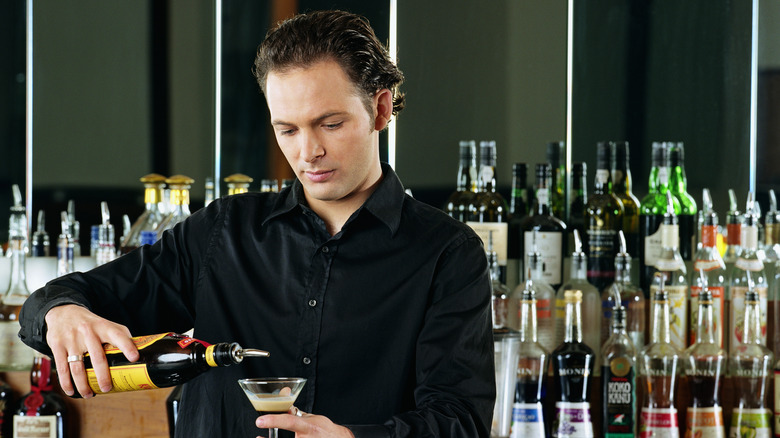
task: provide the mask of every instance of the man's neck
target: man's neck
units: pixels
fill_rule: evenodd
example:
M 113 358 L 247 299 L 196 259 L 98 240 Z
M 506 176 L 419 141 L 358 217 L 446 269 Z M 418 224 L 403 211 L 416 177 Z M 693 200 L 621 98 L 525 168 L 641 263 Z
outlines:
M 341 199 L 332 201 L 324 201 L 310 198 L 304 191 L 308 205 L 325 223 L 328 233 L 333 236 L 340 232 L 346 222 L 351 216 L 356 211 L 360 208 L 376 189 L 384 177 L 384 174 L 380 172 L 379 177 L 376 181 L 365 189 Z

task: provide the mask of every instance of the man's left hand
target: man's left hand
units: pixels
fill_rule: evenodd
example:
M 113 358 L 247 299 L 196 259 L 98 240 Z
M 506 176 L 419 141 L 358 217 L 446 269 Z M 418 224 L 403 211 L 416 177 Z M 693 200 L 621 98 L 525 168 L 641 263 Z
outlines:
M 256 421 L 256 426 L 261 429 L 276 428 L 295 432 L 297 438 L 321 438 L 325 437 L 342 438 L 355 438 L 350 430 L 345 427 L 335 424 L 328 418 L 324 416 L 303 413 L 293 406 L 288 414 L 273 414 L 260 416 Z

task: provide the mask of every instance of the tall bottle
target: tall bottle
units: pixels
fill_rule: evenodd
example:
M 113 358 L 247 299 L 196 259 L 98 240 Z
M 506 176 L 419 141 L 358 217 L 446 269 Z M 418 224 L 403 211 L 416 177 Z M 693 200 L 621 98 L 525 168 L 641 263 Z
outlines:
M 777 209 L 777 201 L 774 189 L 769 189 L 769 209 L 766 214 L 764 219 L 765 231 L 765 239 L 763 243 L 763 248 L 765 256 L 765 262 L 774 264 L 780 261 L 780 213 Z
M 686 267 L 679 253 L 678 245 L 679 237 L 677 218 L 673 210 L 671 193 L 667 191 L 666 194 L 668 202 L 667 212 L 664 216 L 664 220 L 660 227 L 662 246 L 662 250 L 655 264 L 656 272 L 664 273 L 664 283 L 663 287 L 667 293 L 670 304 L 671 319 L 670 323 L 671 339 L 672 344 L 679 350 L 683 350 L 687 346 L 688 288 Z M 650 287 L 651 295 L 662 286 L 654 282 Z M 651 320 L 655 320 L 651 314 Z
M 542 267 L 543 261 L 541 254 L 536 249 L 535 239 L 532 239 L 531 252 L 527 253 L 525 282 L 516 287 L 511 296 L 508 317 L 508 324 L 511 329 L 519 330 L 520 304 L 522 297 L 523 290 L 528 289 L 533 291 L 536 302 L 537 335 L 539 343 L 548 351 L 552 351 L 556 346 L 554 313 L 555 301 L 555 290 L 545 281 Z
M 565 316 L 566 304 L 565 295 L 566 291 L 577 290 L 582 292 L 582 310 L 587 317 L 582 321 L 581 330 L 584 343 L 596 350 L 600 349 L 601 343 L 601 321 L 597 318 L 589 317 L 600 313 L 601 301 L 598 289 L 587 281 L 586 276 L 588 265 L 587 259 L 583 251 L 578 231 L 574 230 L 575 250 L 572 254 L 571 261 L 571 273 L 569 281 L 557 290 L 555 303 L 556 345 L 560 345 L 564 341 L 565 331 Z M 600 356 L 596 356 L 594 364 L 597 376 L 600 369 Z
M 725 265 L 729 273 L 741 252 L 741 236 L 742 216 L 737 206 L 737 200 L 735 192 L 732 188 L 728 190 L 729 200 L 729 209 L 726 216 L 726 249 L 723 258 Z
M 600 142 L 597 146 L 597 167 L 593 194 L 588 199 L 585 222 L 586 230 L 586 245 L 588 257 L 588 266 L 587 279 L 601 291 L 614 281 L 614 261 L 617 245 L 617 233 L 623 226 L 623 208 L 622 203 L 616 196 L 612 194 L 610 170 L 610 147 L 608 143 Z
M 639 245 L 639 201 L 632 191 L 632 177 L 629 162 L 629 142 L 615 142 L 610 144 L 612 149 L 611 168 L 611 173 L 613 188 L 612 193 L 621 201 L 623 208 L 623 222 L 622 229 L 625 235 L 627 246 L 627 253 L 633 257 L 637 257 Z
M 31 391 L 20 399 L 16 406 L 13 418 L 13 437 L 49 437 L 62 438 L 66 437 L 67 415 L 67 408 L 63 399 L 55 390 L 52 380 L 52 368 L 51 359 L 36 352 L 30 376 Z
M 227 184 L 228 190 L 228 195 L 232 195 L 244 193 L 248 193 L 250 184 L 254 180 L 247 175 L 239 173 L 235 173 L 237 174 L 232 174 L 224 178 L 225 183 Z
M 510 292 L 506 285 L 502 283 L 501 279 L 500 270 L 496 253 L 493 249 L 492 232 L 488 242 L 487 254 L 488 264 L 490 270 L 492 297 L 491 303 L 492 311 L 492 322 L 494 331 L 499 330 L 504 330 L 508 327 L 507 322 L 509 303 L 509 298 Z
M 633 344 L 638 351 L 645 347 L 646 312 L 646 302 L 643 291 L 631 282 L 631 257 L 626 251 L 627 244 L 621 230 L 619 236 L 621 242 L 619 252 L 615 258 L 616 277 L 615 282 L 602 292 L 601 300 L 603 313 L 602 322 L 601 345 L 605 343 L 610 331 L 610 325 L 613 318 L 612 314 L 615 303 L 614 298 L 619 295 L 614 293 L 615 288 L 623 300 L 621 304 L 627 313 L 626 330 Z
M 651 335 L 651 343 L 642 350 L 640 362 L 640 372 L 644 380 L 644 385 L 647 390 L 646 401 L 641 411 L 640 420 L 640 437 L 660 437 L 679 438 L 679 431 L 677 411 L 674 405 L 674 400 L 681 359 L 681 352 L 671 342 L 670 319 L 669 308 L 670 304 L 667 291 L 661 287 L 653 291 L 652 295 L 653 309 L 653 321 Z M 657 273 L 655 282 L 664 285 L 663 273 Z
M 591 389 L 590 380 L 593 373 L 594 361 L 594 351 L 587 345 L 582 342 L 581 323 L 581 309 L 582 295 L 581 291 L 571 290 L 565 292 L 566 308 L 566 329 L 563 343 L 553 351 L 552 355 L 554 378 L 556 389 L 556 415 L 553 425 L 552 437 L 593 437 L 594 433 L 590 410 Z
M 670 174 L 670 190 L 680 204 L 680 211 L 678 216 L 680 231 L 680 253 L 684 260 L 691 260 L 696 247 L 695 238 L 696 237 L 695 222 L 697 214 L 697 205 L 694 198 L 687 191 L 687 179 L 684 167 L 684 146 L 682 142 L 670 144 L 669 148 Z
M 82 255 L 81 247 L 80 242 L 80 223 L 75 217 L 75 203 L 73 200 L 69 200 L 67 206 L 68 224 L 69 222 L 70 229 L 69 231 L 72 239 L 73 247 L 74 257 L 78 257 Z
M 97 266 L 105 264 L 115 259 L 117 255 L 115 248 L 115 232 L 114 227 L 110 222 L 110 215 L 107 204 L 104 200 L 101 204 L 101 210 L 102 222 L 98 227 L 98 243 L 95 257 Z
M 649 290 L 655 271 L 655 264 L 662 250 L 661 233 L 660 226 L 664 219 L 664 215 L 667 211 L 667 202 L 666 193 L 669 189 L 669 166 L 668 151 L 666 143 L 653 142 L 652 147 L 652 164 L 648 184 L 648 193 L 642 200 L 640 204 L 639 231 L 639 270 L 640 287 L 645 291 Z M 674 211 L 676 216 L 680 211 L 679 201 L 673 197 Z
M 761 341 L 766 346 L 767 336 L 768 287 L 762 260 L 758 256 L 758 230 L 757 225 L 759 218 L 755 211 L 755 204 L 754 193 L 750 192 L 748 196 L 744 218 L 741 228 L 741 242 L 742 250 L 729 274 L 729 286 L 728 297 L 730 305 L 730 323 L 729 327 L 731 352 L 741 342 L 744 331 L 744 323 L 741 319 L 744 315 L 745 297 L 750 281 L 754 282 L 755 290 L 758 295 L 760 303 Z
M 465 223 L 468 219 L 468 212 L 469 206 L 476 194 L 478 188 L 477 183 L 476 144 L 474 140 L 467 141 L 463 140 L 459 144 L 459 164 L 457 180 L 456 191 L 452 193 L 446 202 L 444 210 L 447 214 L 460 221 Z
M 30 255 L 33 257 L 48 257 L 50 254 L 50 239 L 49 235 L 45 230 L 45 214 L 44 210 L 38 210 L 37 227 L 32 237 L 32 242 Z
M 528 252 L 534 238 L 534 233 L 539 233 L 536 242 L 538 251 L 543 259 L 543 272 L 545 281 L 554 288 L 558 288 L 562 281 L 563 257 L 563 250 L 565 242 L 566 225 L 558 218 L 552 215 L 549 203 L 549 191 L 551 170 L 549 163 L 536 164 L 536 183 L 535 187 L 536 197 L 530 210 L 530 214 L 522 220 L 521 225 L 523 232 L 523 248 Z
M 492 231 L 493 237 L 493 245 L 498 257 L 502 272 L 502 279 L 505 272 L 507 261 L 508 222 L 509 217 L 507 204 L 504 198 L 497 192 L 496 171 L 496 141 L 480 141 L 479 191 L 469 206 L 469 217 L 467 223 L 480 237 L 483 242 L 487 241 Z
M 572 199 L 569 208 L 569 217 L 567 223 L 570 234 L 575 228 L 581 236 L 585 236 L 585 207 L 587 203 L 588 196 L 587 187 L 587 168 L 586 163 L 582 162 L 572 163 L 571 189 Z M 569 239 L 569 252 L 573 251 L 573 239 Z
M 71 228 L 69 218 L 67 212 L 63 211 L 61 214 L 61 233 L 58 238 L 57 247 L 57 265 L 56 276 L 59 277 L 74 272 L 74 244 L 72 235 L 70 233 Z
M 685 370 L 692 402 L 687 411 L 686 437 L 704 436 L 715 438 L 725 438 L 722 407 L 720 400 L 720 392 L 726 369 L 726 354 L 719 344 L 715 332 L 712 295 L 706 287 L 699 293 L 697 319 L 696 342 L 685 351 Z
M 17 184 L 12 185 L 14 204 L 10 209 L 9 232 L 9 250 L 11 265 L 9 285 L 0 303 L 0 370 L 7 371 L 28 370 L 32 362 L 33 350 L 22 343 L 17 334 L 20 328 L 18 317 L 22 306 L 30 294 L 26 281 L 26 257 L 25 252 L 27 245 L 27 227 L 26 210 L 22 203 L 22 195 Z
M 172 333 L 165 333 L 132 338 L 140 354 L 140 360 L 130 363 L 118 348 L 110 344 L 103 344 L 112 380 L 112 393 L 170 387 L 186 382 L 214 367 L 222 367 L 240 363 L 245 357 L 268 357 L 269 352 L 253 349 L 244 349 L 236 343 L 223 343 L 211 344 L 183 335 Z M 101 394 L 94 372 L 89 354 L 84 354 L 84 363 L 90 387 L 95 394 Z M 130 364 L 136 365 L 128 370 Z
M 508 226 L 507 265 L 507 275 L 506 282 L 511 291 L 519 284 L 522 279 L 523 266 L 523 251 L 521 221 L 528 213 L 528 206 L 527 167 L 526 163 L 514 163 L 513 168 L 512 191 L 510 202 L 510 217 Z
M 125 254 L 140 246 L 140 236 L 142 231 L 152 231 L 158 228 L 164 217 L 160 207 L 162 201 L 163 189 L 165 185 L 165 176 L 153 173 L 144 176 L 139 180 L 144 186 L 144 199 L 145 207 L 144 211 L 133 224 L 129 233 L 125 236 L 120 244 L 120 253 Z
M 170 229 L 190 216 L 189 204 L 190 200 L 189 191 L 194 181 L 193 179 L 183 175 L 175 175 L 166 179 L 165 182 L 170 190 L 170 206 L 171 210 L 157 227 L 158 239 L 162 237 L 163 232 Z
M 540 438 L 545 438 L 545 427 L 542 404 L 546 391 L 545 384 L 549 358 L 549 353 L 537 340 L 536 300 L 532 288 L 524 288 L 521 295 L 519 334 L 520 338 L 516 388 L 514 400 L 511 431 L 510 438 L 523 438 L 527 437 Z
M 707 287 L 712 296 L 712 310 L 715 316 L 713 320 L 715 335 L 719 346 L 724 347 L 723 332 L 723 326 L 725 314 L 725 290 L 727 281 L 725 265 L 717 248 L 718 216 L 713 207 L 709 189 L 705 188 L 702 195 L 702 204 L 701 244 L 695 255 L 693 267 L 690 277 L 690 319 L 691 327 L 689 339 L 692 344 L 695 340 L 694 322 L 698 321 L 698 298 L 703 288 Z
M 730 437 L 740 437 L 747 436 L 768 438 L 772 436 L 771 421 L 772 415 L 766 404 L 769 380 L 772 372 L 773 360 L 773 354 L 767 347 L 762 344 L 759 336 L 760 330 L 760 320 L 759 316 L 760 308 L 758 297 L 754 290 L 749 290 L 745 298 L 745 323 L 744 342 L 737 346 L 730 356 L 730 363 L 731 373 L 737 397 L 731 419 Z M 780 408 L 780 404 L 775 403 L 776 409 Z M 780 388 L 776 385 L 775 394 Z
M 612 319 L 610 327 L 610 335 L 601 349 L 602 367 L 602 421 L 603 437 L 608 438 L 625 438 L 634 437 L 636 433 L 637 418 L 636 405 L 636 380 L 637 354 L 635 346 L 627 331 L 627 310 L 622 304 L 622 300 L 618 285 L 613 285 L 610 289 L 604 291 L 613 293 L 615 306 L 612 311 Z
M 548 162 L 551 168 L 550 203 L 552 215 L 558 218 L 565 218 L 565 204 L 566 200 L 565 191 L 566 169 L 565 154 L 565 143 L 560 141 L 548 142 L 546 153 Z

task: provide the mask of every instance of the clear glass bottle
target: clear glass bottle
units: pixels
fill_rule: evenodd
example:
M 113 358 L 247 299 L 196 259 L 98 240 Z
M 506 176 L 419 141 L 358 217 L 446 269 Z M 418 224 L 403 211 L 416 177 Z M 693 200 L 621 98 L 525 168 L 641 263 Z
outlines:
M 588 198 L 587 183 L 587 167 L 585 162 L 577 162 L 572 164 L 571 188 L 572 198 L 569 208 L 569 215 L 567 223 L 570 234 L 576 229 L 582 237 L 585 232 L 585 207 Z M 569 238 L 569 253 L 574 250 L 573 245 L 573 238 Z
M 101 210 L 102 222 L 98 228 L 98 243 L 95 256 L 96 266 L 99 266 L 107 263 L 115 259 L 117 255 L 115 247 L 115 231 L 114 227 L 110 222 L 110 215 L 107 204 L 104 200 L 101 204 Z
M 581 321 L 581 312 L 582 292 L 575 290 L 570 290 L 565 292 L 566 308 L 566 320 L 564 342 L 552 352 L 554 379 L 556 390 L 556 414 L 552 430 L 552 437 L 593 437 L 594 433 L 590 410 L 591 390 L 591 378 L 595 361 L 594 352 L 591 348 L 582 342 Z
M 509 303 L 509 298 L 510 292 L 506 285 L 502 283 L 501 278 L 497 255 L 493 249 L 492 232 L 488 242 L 487 255 L 490 272 L 492 295 L 491 307 L 492 309 L 492 322 L 494 330 L 504 330 L 508 327 L 507 322 Z
M 667 212 L 664 216 L 664 220 L 660 227 L 662 250 L 655 264 L 656 272 L 664 273 L 664 288 L 668 295 L 671 315 L 670 326 L 672 344 L 679 350 L 685 349 L 688 344 L 687 328 L 688 308 L 688 283 L 686 266 L 680 255 L 678 247 L 679 237 L 679 232 L 676 215 L 673 210 L 671 193 L 667 191 L 666 195 L 668 202 Z M 654 291 L 658 290 L 661 286 L 654 282 L 650 287 L 650 296 L 654 295 Z M 656 320 L 651 313 L 651 320 Z M 660 277 L 653 277 L 657 280 Z M 651 310 L 655 310 L 655 306 Z
M 565 194 L 566 168 L 565 155 L 566 157 L 565 142 L 559 141 L 549 142 L 546 150 L 547 160 L 551 167 L 551 176 L 550 195 L 549 199 L 552 215 L 558 218 L 565 218 L 565 204 L 566 198 Z
M 687 179 L 684 166 L 684 146 L 682 142 L 669 144 L 670 176 L 670 190 L 680 204 L 680 211 L 678 215 L 680 234 L 680 253 L 684 260 L 692 260 L 693 255 L 696 247 L 695 241 L 696 233 L 695 227 L 697 212 L 697 205 L 695 199 L 687 191 Z
M 212 176 L 208 176 L 210 177 L 206 177 L 205 182 L 204 205 L 206 208 L 210 203 L 214 201 L 215 197 L 215 184 Z M 180 392 L 180 388 L 178 388 Z
M 15 411 L 12 419 L 13 437 L 50 437 L 63 438 L 67 436 L 66 429 L 68 421 L 67 407 L 63 398 L 55 389 L 52 380 L 52 368 L 51 359 L 36 352 L 34 359 L 31 359 L 32 368 L 30 376 L 31 391 L 20 399 L 16 405 Z
M 0 303 L 0 371 L 10 371 L 29 370 L 33 360 L 33 350 L 24 344 L 18 337 L 20 326 L 18 318 L 22 306 L 30 294 L 26 281 L 27 217 L 18 185 L 12 185 L 14 204 L 10 209 L 9 230 L 9 243 L 8 252 L 11 264 L 9 285 Z
M 627 253 L 633 257 L 637 257 L 639 245 L 639 201 L 632 191 L 632 176 L 629 164 L 629 142 L 614 142 L 610 144 L 612 149 L 611 168 L 611 173 L 613 188 L 612 192 L 621 201 L 623 208 L 623 222 L 622 229 L 625 235 L 627 246 Z
M 772 374 L 773 352 L 760 342 L 760 305 L 758 297 L 755 291 L 751 289 L 745 294 L 745 315 L 743 319 L 745 323 L 744 342 L 736 347 L 730 357 L 730 368 L 734 388 L 737 396 L 731 419 L 730 437 L 742 437 L 746 436 L 761 437 L 772 437 L 772 414 L 766 403 L 769 381 Z M 776 395 L 780 388 L 775 384 Z M 775 403 L 776 409 L 780 408 L 780 404 Z M 775 376 L 780 376 L 776 369 Z
M 227 184 L 228 190 L 228 195 L 232 195 L 244 193 L 248 193 L 250 184 L 254 180 L 247 175 L 239 173 L 235 173 L 224 178 L 224 182 Z
M 741 230 L 741 245 L 742 249 L 734 265 L 729 273 L 729 288 L 727 298 L 729 303 L 730 323 L 729 328 L 730 336 L 729 340 L 730 352 L 741 343 L 744 330 L 744 323 L 742 319 L 744 315 L 745 297 L 751 280 L 755 285 L 755 292 L 759 295 L 761 329 L 760 338 L 763 344 L 767 344 L 767 315 L 769 302 L 767 281 L 762 260 L 758 256 L 758 231 L 757 224 L 760 219 L 755 213 L 754 206 L 755 202 L 754 193 L 750 192 L 748 196 L 745 213 Z
M 161 175 L 152 173 L 144 176 L 139 180 L 144 186 L 144 199 L 145 209 L 132 226 L 129 233 L 127 233 L 120 244 L 120 253 L 125 254 L 140 246 L 140 238 L 141 232 L 146 231 L 156 230 L 164 218 L 161 208 L 163 189 L 165 185 L 165 177 Z
M 736 195 L 733 189 L 728 189 L 729 201 L 729 209 L 726 215 L 726 248 L 725 252 L 722 256 L 728 272 L 730 272 L 741 251 L 741 235 L 742 215 L 738 208 Z
M 702 222 L 700 230 L 701 244 L 694 257 L 693 269 L 690 275 L 690 324 L 691 328 L 689 338 L 691 344 L 695 341 L 695 323 L 698 319 L 698 297 L 704 287 L 707 287 L 712 296 L 714 317 L 713 321 L 715 334 L 719 346 L 724 347 L 723 327 L 725 319 L 725 300 L 727 280 L 725 265 L 717 248 L 718 214 L 714 211 L 709 189 L 705 188 L 702 195 L 702 208 L 701 212 Z
M 170 229 L 190 216 L 189 201 L 190 203 L 189 191 L 194 181 L 192 178 L 182 175 L 175 175 L 166 179 L 165 182 L 170 190 L 170 200 L 171 210 L 168 214 L 162 221 L 156 230 L 158 234 L 158 239 L 162 237 L 163 232 Z
M 487 241 L 490 233 L 493 233 L 493 243 L 502 272 L 502 278 L 504 278 L 507 261 L 507 250 L 509 213 L 506 201 L 497 191 L 496 170 L 496 146 L 495 141 L 480 141 L 479 190 L 469 206 L 469 215 L 467 223 L 480 237 L 483 242 Z
M 60 216 L 61 220 L 61 233 L 58 238 L 57 247 L 57 267 L 56 276 L 59 277 L 74 272 L 74 245 L 72 236 L 70 233 L 71 228 L 67 212 L 63 211 Z
M 623 226 L 623 209 L 622 202 L 612 193 L 610 167 L 610 144 L 601 141 L 597 146 L 597 168 L 595 177 L 593 194 L 588 198 L 585 221 L 586 233 L 586 251 L 588 258 L 588 267 L 587 280 L 601 291 L 614 281 L 614 259 L 617 247 L 617 233 Z
M 520 295 L 519 356 L 517 371 L 517 378 L 512 417 L 511 438 L 523 438 L 527 437 L 540 438 L 545 438 L 545 427 L 542 404 L 544 400 L 545 392 L 546 377 L 549 361 L 549 353 L 537 340 L 536 299 L 532 288 L 524 288 Z
M 468 209 L 470 204 L 477 192 L 477 183 L 476 144 L 474 140 L 462 140 L 459 144 L 459 164 L 456 191 L 451 194 L 446 202 L 444 210 L 448 214 L 454 218 L 462 222 L 466 222 L 468 215 Z
M 715 332 L 712 295 L 706 287 L 699 294 L 698 305 L 696 339 L 694 344 L 685 351 L 685 372 L 692 401 L 687 411 L 686 432 L 685 436 L 703 436 L 715 438 L 725 438 L 725 433 L 723 419 L 723 410 L 720 398 L 720 393 L 726 369 L 726 354 L 719 344 Z
M 586 276 L 588 261 L 582 249 L 579 233 L 574 230 L 575 250 L 572 254 L 571 263 L 570 279 L 557 290 L 555 303 L 556 345 L 560 345 L 563 341 L 565 333 L 565 313 L 566 307 L 565 292 L 572 290 L 579 290 L 582 294 L 582 311 L 588 316 L 600 313 L 601 305 L 601 299 L 598 289 L 587 281 Z M 601 346 L 601 321 L 597 318 L 586 317 L 582 322 L 581 329 L 583 342 L 595 351 L 599 351 Z M 600 371 L 600 357 L 596 356 L 594 364 L 594 369 L 597 376 Z
M 274 179 L 262 179 L 261 181 L 261 185 L 260 192 L 278 192 L 278 180 Z
M 510 202 L 510 216 L 508 226 L 507 261 L 507 268 L 506 283 L 510 290 L 514 289 L 522 280 L 523 264 L 523 252 L 521 223 L 523 219 L 528 213 L 528 205 L 527 168 L 526 163 L 514 163 L 513 168 L 512 191 Z
M 766 214 L 764 219 L 765 233 L 765 238 L 763 244 L 763 249 L 765 256 L 765 261 L 769 264 L 774 264 L 780 260 L 780 213 L 777 209 L 777 201 L 774 189 L 769 189 L 769 209 Z
M 662 287 L 652 291 L 653 319 L 650 343 L 642 351 L 640 358 L 640 370 L 647 393 L 640 417 L 640 437 L 658 436 L 662 437 L 679 438 L 679 429 L 677 413 L 674 403 L 678 375 L 682 357 L 680 350 L 671 343 L 669 300 L 667 291 Z M 657 273 L 655 283 L 664 285 L 664 273 Z
M 535 233 L 537 249 L 542 256 L 544 264 L 543 271 L 545 281 L 554 288 L 559 288 L 562 282 L 563 258 L 563 250 L 565 242 L 566 225 L 559 219 L 552 215 L 549 203 L 549 193 L 551 169 L 549 164 L 545 163 L 536 164 L 535 171 L 536 175 L 535 198 L 531 207 L 529 215 L 522 220 L 520 225 L 523 232 L 523 247 L 527 253 L 533 242 Z
M 49 235 L 45 230 L 45 214 L 44 210 L 38 210 L 37 227 L 32 237 L 32 242 L 30 255 L 33 257 L 48 257 L 50 254 L 50 239 Z
M 621 230 L 618 237 L 621 242 L 619 252 L 615 258 L 616 275 L 615 282 L 602 292 L 601 298 L 603 312 L 601 337 L 603 346 L 610 331 L 610 325 L 613 318 L 612 311 L 615 305 L 615 294 L 612 289 L 616 288 L 622 298 L 622 307 L 626 309 L 627 313 L 626 330 L 638 352 L 645 346 L 646 314 L 646 300 L 643 291 L 631 282 L 631 256 L 626 252 L 627 244 Z
M 632 437 L 636 435 L 637 417 L 636 373 L 637 365 L 637 350 L 627 331 L 627 310 L 621 303 L 623 302 L 618 285 L 614 285 L 604 292 L 614 294 L 613 303 L 618 303 L 612 310 L 612 320 L 610 326 L 610 335 L 601 349 L 602 377 L 602 435 L 606 438 L 623 438 Z
M 74 257 L 78 257 L 82 255 L 81 247 L 80 242 L 80 222 L 76 220 L 75 215 L 75 204 L 74 200 L 69 200 L 67 206 L 68 221 L 70 229 L 70 233 L 73 245 L 73 249 Z

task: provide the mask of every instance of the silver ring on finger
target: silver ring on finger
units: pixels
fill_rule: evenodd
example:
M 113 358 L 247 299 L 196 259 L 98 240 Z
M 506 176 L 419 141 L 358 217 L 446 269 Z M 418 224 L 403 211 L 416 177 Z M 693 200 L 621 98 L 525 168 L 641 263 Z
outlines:
M 79 354 L 80 355 L 71 355 L 67 356 L 67 362 L 70 363 L 75 362 L 79 362 L 83 361 L 83 355 Z

